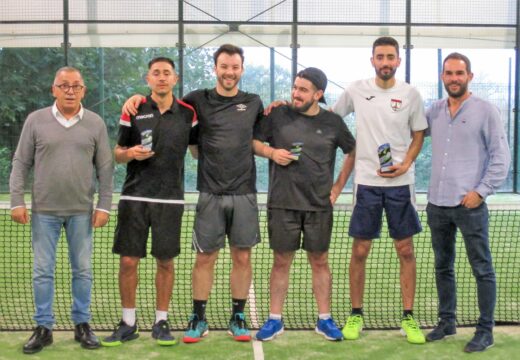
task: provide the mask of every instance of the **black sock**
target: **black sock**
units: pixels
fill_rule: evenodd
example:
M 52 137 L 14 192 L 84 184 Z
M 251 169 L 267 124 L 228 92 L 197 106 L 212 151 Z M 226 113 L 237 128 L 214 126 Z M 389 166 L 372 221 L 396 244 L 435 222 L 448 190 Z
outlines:
M 407 317 L 408 315 L 413 316 L 413 310 L 403 310 L 403 318 Z
M 206 308 L 207 300 L 199 300 L 193 299 L 193 313 L 196 314 L 199 320 L 205 320 L 205 312 Z
M 243 313 L 245 308 L 246 300 L 247 299 L 237 299 L 233 298 L 232 301 L 232 316 L 233 316 L 238 313 Z
M 360 308 L 352 308 L 351 315 L 359 315 L 363 316 L 363 309 L 362 307 Z

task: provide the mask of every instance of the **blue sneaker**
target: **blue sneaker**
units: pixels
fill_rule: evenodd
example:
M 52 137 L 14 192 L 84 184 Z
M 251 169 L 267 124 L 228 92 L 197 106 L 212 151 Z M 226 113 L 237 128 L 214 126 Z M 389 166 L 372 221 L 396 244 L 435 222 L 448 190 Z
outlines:
M 318 319 L 315 330 L 317 333 L 322 335 L 328 340 L 334 341 L 338 341 L 343 340 L 343 335 L 341 331 L 340 331 L 332 318 L 326 319 Z
M 284 327 L 283 320 L 273 319 L 269 318 L 264 324 L 261 328 L 256 334 L 256 340 L 261 341 L 267 341 L 272 340 L 276 336 L 282 334 L 284 331 Z
M 245 315 L 242 313 L 236 313 L 232 318 L 229 323 L 228 333 L 233 336 L 234 340 L 239 341 L 250 341 L 251 337 L 249 329 L 247 328 L 247 324 L 245 320 Z
M 183 341 L 185 343 L 195 343 L 199 341 L 208 334 L 209 330 L 208 329 L 208 325 L 205 319 L 201 321 L 195 313 L 190 316 L 188 327 L 184 334 Z

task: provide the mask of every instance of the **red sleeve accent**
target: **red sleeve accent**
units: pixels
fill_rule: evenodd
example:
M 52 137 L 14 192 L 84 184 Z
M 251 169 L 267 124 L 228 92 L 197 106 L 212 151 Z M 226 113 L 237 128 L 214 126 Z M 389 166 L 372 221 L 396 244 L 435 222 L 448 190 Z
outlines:
M 122 112 L 120 119 L 120 125 L 129 126 L 131 126 L 131 121 L 130 116 L 123 113 Z
M 145 97 L 143 97 L 141 101 L 141 104 L 145 104 L 147 102 L 147 98 Z
M 192 127 L 196 125 L 197 125 L 198 121 L 197 117 L 196 112 L 193 106 L 190 105 L 181 100 L 177 99 L 176 99 L 177 101 L 180 105 L 185 107 L 191 110 L 192 110 L 193 114 L 192 121 Z

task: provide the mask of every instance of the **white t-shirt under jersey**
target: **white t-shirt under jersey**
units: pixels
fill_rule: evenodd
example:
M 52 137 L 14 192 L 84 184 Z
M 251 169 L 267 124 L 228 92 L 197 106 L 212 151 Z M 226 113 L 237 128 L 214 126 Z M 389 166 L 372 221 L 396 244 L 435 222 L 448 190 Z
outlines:
M 412 139 L 411 132 L 427 129 L 427 122 L 425 117 L 423 101 L 417 89 L 405 82 L 397 80 L 394 86 L 388 89 L 382 89 L 376 85 L 374 78 L 355 81 L 342 94 L 332 108 L 333 111 L 343 117 L 353 112 L 355 113 L 356 127 L 356 154 L 354 183 L 373 186 L 397 186 L 414 184 L 414 165 L 411 166 L 407 173 L 395 178 L 384 178 L 377 175 L 377 171 L 380 167 L 378 155 L 378 147 L 385 143 L 390 143 L 393 163 L 401 163 L 405 157 Z

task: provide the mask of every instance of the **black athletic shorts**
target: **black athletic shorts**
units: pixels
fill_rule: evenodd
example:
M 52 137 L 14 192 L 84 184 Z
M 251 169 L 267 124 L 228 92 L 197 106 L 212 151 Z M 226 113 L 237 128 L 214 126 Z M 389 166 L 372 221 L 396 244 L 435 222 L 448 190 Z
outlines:
M 184 205 L 180 204 L 155 203 L 143 201 L 124 200 L 120 200 L 118 207 L 118 217 L 114 240 L 113 252 L 123 256 L 146 257 L 147 241 L 149 234 L 149 230 L 151 227 L 152 242 L 151 255 L 159 259 L 169 259 L 178 256 L 180 252 L 180 239 L 182 219 L 184 209 Z
M 333 220 L 333 214 L 332 209 L 324 211 L 303 211 L 273 208 L 268 210 L 268 227 L 270 248 L 279 252 L 295 251 L 301 248 L 310 252 L 321 252 L 328 251 L 331 239 Z M 300 237 L 303 233 L 303 241 Z

